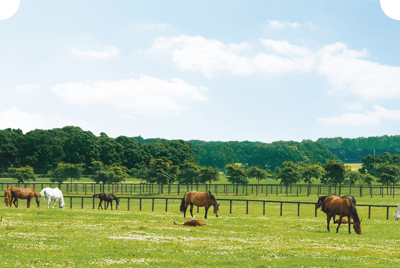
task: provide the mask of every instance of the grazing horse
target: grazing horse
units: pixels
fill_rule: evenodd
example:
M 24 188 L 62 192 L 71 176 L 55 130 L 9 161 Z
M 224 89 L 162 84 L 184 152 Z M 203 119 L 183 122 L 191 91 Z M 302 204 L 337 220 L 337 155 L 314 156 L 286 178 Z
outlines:
M 23 199 L 27 199 L 27 208 L 30 208 L 31 199 L 35 196 L 37 205 L 38 209 L 40 206 L 40 197 L 36 191 L 30 188 L 20 188 L 16 187 L 11 189 L 12 197 L 13 201 L 11 202 L 16 206 L 14 207 L 18 207 L 16 203 L 18 199 L 18 198 Z
M 104 200 L 105 202 L 104 209 L 107 209 L 109 205 L 110 202 L 111 204 L 111 211 L 112 209 L 112 201 L 115 200 L 116 202 L 116 207 L 118 207 L 119 203 L 119 198 L 117 197 L 113 194 L 107 194 L 103 192 L 103 193 L 93 195 L 93 197 L 97 197 L 101 200 L 100 201 L 98 209 L 101 207 L 103 209 L 102 205 L 101 205 Z
M 184 212 L 184 217 L 186 217 L 186 211 L 189 204 L 190 204 L 190 212 L 193 219 L 193 206 L 195 205 L 198 207 L 205 207 L 205 214 L 204 218 L 208 219 L 207 218 L 207 213 L 210 206 L 214 206 L 214 212 L 217 218 L 220 204 L 217 203 L 217 201 L 210 191 L 206 192 L 191 191 L 187 193 L 186 193 L 182 199 L 180 208 L 180 212 Z
M 192 219 L 185 222 L 186 223 L 181 224 L 174 222 L 174 225 L 189 226 L 195 226 L 193 227 L 208 225 L 204 222 L 196 219 Z
M 399 204 L 396 211 L 394 215 L 394 220 L 399 220 L 400 216 L 400 204 Z
M 40 197 L 41 195 L 44 199 L 45 206 L 47 203 L 47 208 L 51 208 L 50 207 L 51 200 L 54 200 L 54 204 L 53 208 L 55 208 L 57 201 L 59 201 L 59 208 L 65 208 L 65 204 L 64 200 L 63 195 L 60 189 L 58 188 L 57 187 L 53 189 L 49 187 L 42 189 L 41 193 L 40 191 Z
M 337 234 L 342 221 L 343 216 L 347 216 L 348 218 L 349 233 L 351 234 L 351 219 L 353 219 L 354 223 L 353 227 L 357 234 L 361 234 L 361 221 L 359 218 L 356 207 L 354 202 L 355 198 L 351 196 L 345 196 L 339 197 L 335 195 L 330 195 L 325 198 L 323 202 L 323 207 L 324 211 L 327 215 L 327 229 L 330 233 L 330 228 L 329 226 L 332 216 L 339 215 L 338 226 L 336 232 Z
M 9 184 L 8 189 L 5 190 L 4 199 L 5 202 L 7 207 L 12 207 L 12 186 L 10 185 Z

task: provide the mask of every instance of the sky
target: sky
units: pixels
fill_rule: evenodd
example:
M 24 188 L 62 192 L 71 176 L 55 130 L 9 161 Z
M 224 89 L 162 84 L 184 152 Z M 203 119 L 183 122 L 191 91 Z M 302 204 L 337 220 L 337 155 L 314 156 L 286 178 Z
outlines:
M 59 128 L 70 125 L 80 127 L 97 135 L 104 131 L 110 137 L 126 136 L 133 137 L 215 141 L 251 141 L 270 142 L 338 137 L 351 138 L 400 134 L 400 18 L 386 15 L 379 0 L 327 1 L 227 1 L 177 1 L 59 0 L 47 1 L 21 0 L 18 9 L 12 17 L 0 20 L 0 129 L 19 128 L 25 133 L 32 130 Z M 391 12 L 396 8 L 387 8 Z

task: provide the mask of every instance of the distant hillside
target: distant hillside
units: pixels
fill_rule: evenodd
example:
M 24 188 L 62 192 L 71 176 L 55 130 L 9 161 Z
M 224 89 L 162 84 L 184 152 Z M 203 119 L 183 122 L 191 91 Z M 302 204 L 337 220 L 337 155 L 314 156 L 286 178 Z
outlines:
M 337 138 L 321 138 L 316 141 L 322 145 L 333 153 L 341 160 L 347 163 L 361 163 L 361 157 L 371 154 L 377 156 L 385 152 L 390 152 L 392 155 L 400 153 L 400 135 L 390 136 L 384 135 L 386 136 L 374 137 L 370 137 L 366 138 L 362 137 L 353 139 L 347 138 L 335 137 Z

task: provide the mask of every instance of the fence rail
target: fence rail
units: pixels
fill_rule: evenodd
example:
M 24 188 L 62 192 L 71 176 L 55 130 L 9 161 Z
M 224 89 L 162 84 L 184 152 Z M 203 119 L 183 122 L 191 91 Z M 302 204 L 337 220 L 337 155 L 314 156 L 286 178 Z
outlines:
M 71 194 L 95 194 L 104 191 L 115 193 L 122 195 L 152 195 L 157 194 L 180 195 L 192 190 L 201 191 L 210 191 L 216 196 L 227 195 L 245 196 L 250 195 L 275 195 L 308 196 L 312 194 L 319 195 L 328 195 L 332 194 L 343 195 L 364 196 L 377 197 L 392 196 L 393 198 L 400 195 L 400 186 L 391 186 L 387 187 L 381 186 L 346 186 L 312 185 L 300 185 L 286 186 L 274 184 L 253 184 L 243 185 L 221 184 L 192 184 L 188 185 L 172 184 L 147 184 L 143 183 L 139 184 L 129 183 L 110 184 L 82 183 L 64 183 L 60 184 L 56 183 L 0 183 L 0 187 L 2 191 L 6 189 L 8 185 L 24 188 L 29 187 L 39 191 L 46 187 L 54 188 L 59 187 L 64 193 Z
M 315 207 L 315 203 L 311 202 L 293 201 L 260 200 L 238 199 L 218 199 L 219 203 L 229 203 L 229 214 L 233 214 L 233 206 L 234 202 L 245 202 L 245 208 L 246 214 L 249 214 L 249 203 L 262 203 L 262 214 L 266 216 L 266 203 L 272 203 L 279 204 L 280 216 L 283 216 L 283 204 L 297 204 L 297 216 L 300 217 L 300 206 L 308 205 L 312 205 L 315 212 L 314 216 L 317 217 L 318 210 Z M 155 209 L 155 200 L 165 200 L 165 212 L 168 212 L 168 200 L 174 200 L 181 201 L 181 198 L 165 197 L 120 197 L 120 200 L 126 200 L 126 205 L 127 211 L 131 211 L 131 201 L 137 200 L 138 204 L 139 211 L 142 211 L 143 205 L 144 200 L 151 200 L 151 208 L 153 212 Z M 70 209 L 74 208 L 73 203 L 76 207 L 79 203 L 82 210 L 84 207 L 84 199 L 92 199 L 92 209 L 96 209 L 96 204 L 99 198 L 88 196 L 64 196 L 66 207 L 69 205 Z M 362 204 L 358 204 L 357 207 L 368 207 L 368 219 L 371 219 L 371 208 L 386 208 L 386 220 L 390 219 L 389 218 L 389 209 L 398 207 L 394 205 L 378 205 Z M 197 213 L 199 213 L 199 207 L 197 207 Z M 119 208 L 124 204 L 120 203 Z M 78 202 L 74 202 L 74 200 L 78 200 Z M 31 205 L 35 205 L 32 202 Z M 239 206 L 237 204 L 236 208 Z M 118 206 L 115 207 L 118 209 Z

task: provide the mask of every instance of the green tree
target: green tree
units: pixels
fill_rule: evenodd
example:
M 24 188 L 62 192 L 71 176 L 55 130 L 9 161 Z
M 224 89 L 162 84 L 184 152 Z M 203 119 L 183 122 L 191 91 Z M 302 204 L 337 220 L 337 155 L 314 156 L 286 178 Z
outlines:
M 180 171 L 177 175 L 177 179 L 180 184 L 191 184 L 196 183 L 199 181 L 200 171 L 200 167 L 194 163 L 186 161 L 178 167 Z
M 346 170 L 343 162 L 339 162 L 335 160 L 327 160 L 327 162 L 324 168 L 326 172 L 326 174 L 321 178 L 321 182 L 325 184 L 336 185 L 344 183 Z
M 368 173 L 364 174 L 361 174 L 361 179 L 360 181 L 361 185 L 367 184 L 365 185 L 371 186 L 371 185 L 375 180 L 376 182 L 376 178 L 370 174 Z
M 347 180 L 344 181 L 350 185 L 354 185 L 357 182 L 361 182 L 362 180 L 362 175 L 366 175 L 365 174 L 361 174 L 358 170 L 354 171 L 351 171 L 351 170 L 347 172 Z
M 233 163 L 225 166 L 226 170 L 227 180 L 233 184 L 248 184 L 248 181 L 245 172 L 243 164 L 239 163 Z
M 202 183 L 210 183 L 214 181 L 218 181 L 219 179 L 219 171 L 217 168 L 201 167 L 200 170 L 199 181 L 197 182 Z
M 258 185 L 260 182 L 260 180 L 263 180 L 269 177 L 267 176 L 270 176 L 270 173 L 267 171 L 255 166 L 248 168 L 245 172 L 247 177 L 252 178 L 256 178 L 258 181 Z
M 84 168 L 83 169 L 83 164 L 60 163 L 59 163 L 55 169 L 52 173 L 52 177 L 49 179 L 53 182 L 56 182 L 61 183 L 67 180 L 67 179 L 71 179 L 71 184 L 73 179 L 74 180 L 79 180 L 82 176 Z
M 396 165 L 392 165 L 387 162 L 383 163 L 378 163 L 374 165 L 375 172 L 378 179 L 377 182 L 384 184 L 388 186 L 391 184 L 393 185 L 399 181 L 400 179 L 400 167 Z
M 103 188 L 104 190 L 104 185 L 105 183 L 110 184 L 115 183 L 119 183 L 125 180 L 125 178 L 131 177 L 127 174 L 131 171 L 124 166 L 110 165 L 105 165 L 100 161 L 94 161 L 93 160 L 91 169 L 93 174 L 92 173 L 91 179 L 97 183 L 103 183 Z
M 286 186 L 289 186 L 298 182 L 301 180 L 301 173 L 298 165 L 294 163 L 291 161 L 285 161 L 283 164 L 283 168 L 278 167 L 276 168 L 277 172 L 275 178 L 281 180 L 280 183 Z
M 314 180 L 315 179 L 319 180 L 321 178 L 325 175 L 326 172 L 324 168 L 319 164 L 321 163 L 315 164 L 311 164 L 302 162 L 300 166 L 301 175 L 305 183 L 312 184 Z
M 168 184 L 172 183 L 176 181 L 177 175 L 179 172 L 179 167 L 175 165 L 172 164 L 172 161 L 165 161 L 162 159 L 153 159 L 152 161 L 151 159 L 149 166 L 145 175 L 145 180 L 150 183 L 164 184 Z
M 25 167 L 16 168 L 12 168 L 12 167 L 8 169 L 8 175 L 14 179 L 15 179 L 19 182 L 17 183 L 22 183 L 32 181 L 36 181 L 37 176 L 35 175 L 34 170 L 33 168 L 29 166 L 25 166 Z

